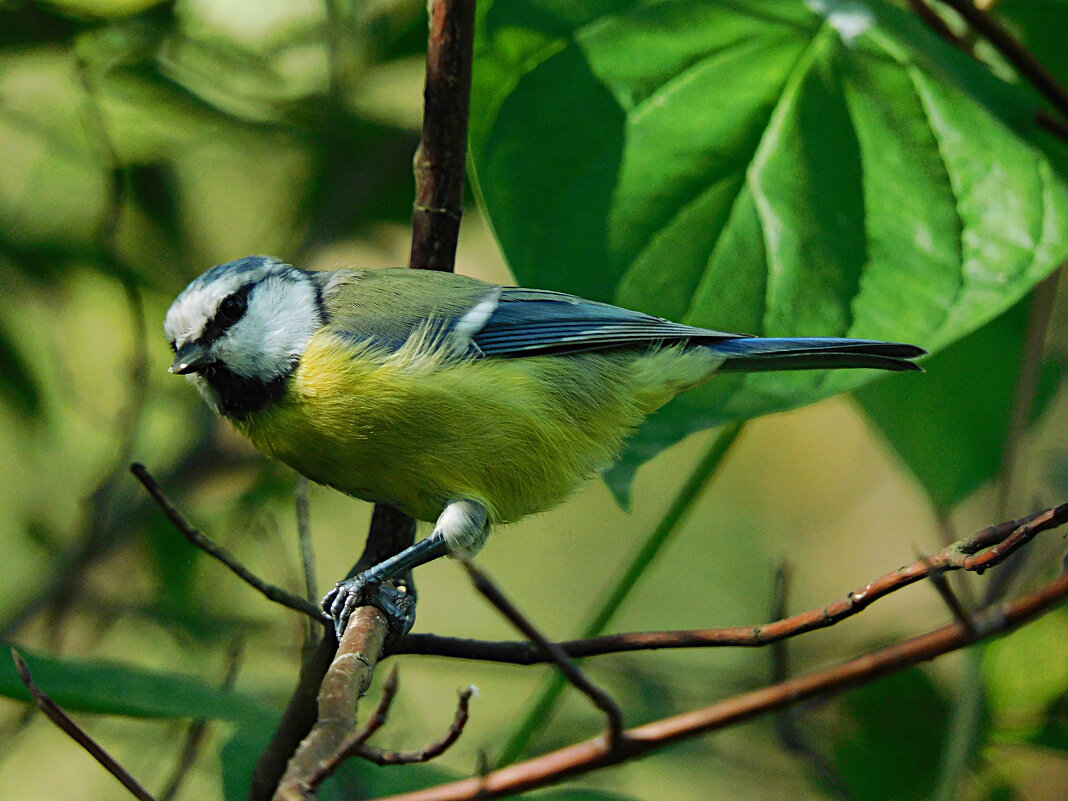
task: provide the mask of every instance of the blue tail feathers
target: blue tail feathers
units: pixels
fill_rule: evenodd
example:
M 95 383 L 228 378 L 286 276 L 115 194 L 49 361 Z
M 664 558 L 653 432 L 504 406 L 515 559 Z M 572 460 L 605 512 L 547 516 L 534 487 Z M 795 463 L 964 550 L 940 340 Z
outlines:
M 775 338 L 745 337 L 710 343 L 705 347 L 726 358 L 718 372 L 754 372 L 784 370 L 866 368 L 896 371 L 922 371 L 923 367 L 911 361 L 928 353 L 924 349 L 913 345 L 872 340 L 836 338 Z

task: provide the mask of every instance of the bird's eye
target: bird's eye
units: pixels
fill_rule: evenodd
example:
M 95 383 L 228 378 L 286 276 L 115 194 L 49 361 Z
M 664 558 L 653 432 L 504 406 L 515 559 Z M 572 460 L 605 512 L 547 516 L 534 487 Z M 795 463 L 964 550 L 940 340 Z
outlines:
M 219 307 L 218 314 L 227 322 L 232 323 L 236 322 L 245 312 L 247 305 L 245 294 L 233 294 L 224 299 Z

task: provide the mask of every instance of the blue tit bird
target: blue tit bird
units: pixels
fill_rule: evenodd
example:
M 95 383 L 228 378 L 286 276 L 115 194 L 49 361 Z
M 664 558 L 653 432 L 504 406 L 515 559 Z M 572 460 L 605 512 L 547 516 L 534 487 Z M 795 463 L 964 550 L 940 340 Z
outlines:
M 401 269 L 345 269 L 329 272 L 303 271 L 274 258 L 254 256 L 216 266 L 190 283 L 166 313 L 165 332 L 176 354 L 170 372 L 186 375 L 212 407 L 261 450 L 314 481 L 367 501 L 391 505 L 415 518 L 434 523 L 433 533 L 398 555 L 338 584 L 323 602 L 341 631 L 355 606 L 371 601 L 396 613 L 396 599 L 373 588 L 441 555 L 477 553 L 493 527 L 551 507 L 618 456 L 625 438 L 650 413 L 719 372 L 851 368 L 921 370 L 912 360 L 926 352 L 910 344 L 839 338 L 760 338 L 699 328 L 557 292 L 495 285 L 457 274 Z

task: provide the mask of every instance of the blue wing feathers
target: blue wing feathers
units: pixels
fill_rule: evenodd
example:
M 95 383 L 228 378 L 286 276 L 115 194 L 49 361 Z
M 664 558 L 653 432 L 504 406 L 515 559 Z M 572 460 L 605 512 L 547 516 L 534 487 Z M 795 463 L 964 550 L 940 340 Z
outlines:
M 840 367 L 866 367 L 895 370 L 921 369 L 910 360 L 925 353 L 922 349 L 909 345 L 876 341 L 835 338 L 759 338 L 694 327 L 639 312 L 550 291 L 508 287 L 501 289 L 497 305 L 482 327 L 470 335 L 477 354 L 488 357 L 522 357 L 677 344 L 708 347 L 715 354 L 724 357 L 722 371 L 757 371 L 791 369 L 830 369 Z
M 500 356 L 571 352 L 665 342 L 696 341 L 718 341 L 739 336 L 697 328 L 607 304 L 583 300 L 574 296 L 542 290 L 530 290 L 519 288 L 504 288 L 499 304 L 484 326 L 471 339 L 483 354 Z

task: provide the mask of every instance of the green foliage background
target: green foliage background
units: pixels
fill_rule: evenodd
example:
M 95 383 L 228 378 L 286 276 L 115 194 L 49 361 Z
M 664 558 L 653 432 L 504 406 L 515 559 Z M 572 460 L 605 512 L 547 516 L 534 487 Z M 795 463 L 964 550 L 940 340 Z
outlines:
M 901 6 L 876 0 L 600 2 L 515 0 L 480 3 L 471 122 L 473 188 L 460 249 L 460 271 L 582 294 L 710 327 L 776 335 L 848 335 L 912 341 L 932 349 L 927 374 L 877 381 L 872 373 L 729 376 L 681 397 L 641 429 L 621 464 L 562 508 L 494 536 L 482 562 L 553 637 L 607 626 L 614 630 L 760 623 L 770 615 L 773 571 L 785 557 L 793 567 L 792 611 L 820 605 L 967 530 L 1065 499 L 1066 402 L 1062 378 L 1066 309 L 1058 296 L 1041 365 L 1026 345 L 1036 286 L 1068 257 L 1065 146 L 1034 124 L 1038 98 L 981 42 L 974 60 L 933 35 Z M 159 324 L 171 297 L 206 266 L 252 253 L 275 253 L 305 267 L 405 264 L 425 33 L 424 8 L 413 2 L 67 0 L 0 5 L 0 420 L 6 452 L 0 468 L 1 632 L 25 652 L 38 681 L 155 790 L 169 782 L 190 719 L 209 719 L 209 736 L 177 797 L 238 798 L 297 672 L 302 622 L 264 602 L 178 538 L 125 472 L 131 458 L 147 463 L 195 521 L 258 572 L 297 591 L 291 473 L 258 457 L 171 375 Z M 1053 797 L 1068 784 L 1064 729 L 1068 621 L 1062 611 L 964 658 L 901 675 L 798 714 L 798 724 L 829 769 L 789 752 L 767 721 L 675 747 L 658 757 L 540 795 L 546 799 L 836 797 L 843 785 L 855 799 Z M 337 798 L 416 787 L 473 771 L 480 752 L 538 751 L 594 734 L 598 716 L 569 695 L 550 717 L 529 712 L 550 672 L 402 658 L 403 690 L 381 744 L 411 748 L 434 738 L 450 718 L 454 687 L 476 682 L 483 692 L 463 741 L 434 767 L 381 770 L 355 765 L 328 790 Z M 699 705 L 768 680 L 768 655 L 717 651 L 604 658 L 588 668 L 619 697 L 632 723 Z M 116 797 L 117 787 L 47 723 L 29 717 L 12 666 L 0 666 L 0 785 L 24 796 Z M 916 587 L 843 626 L 791 646 L 798 672 L 927 628 L 949 616 L 934 593 Z M 446 562 L 422 570 L 419 629 L 458 636 L 513 637 Z M 366 507 L 318 488 L 311 498 L 321 588 L 348 571 L 366 527 Z M 997 12 L 1056 74 L 1068 78 L 1056 31 L 1068 22 L 1068 2 L 1003 0 Z M 1063 549 L 1052 536 L 998 590 L 1012 595 L 1052 573 Z M 855 394 L 749 423 L 721 461 L 708 428 L 802 406 L 847 390 Z M 1014 424 L 1017 386 L 1037 366 L 1035 412 Z M 957 585 L 967 603 L 990 593 L 990 577 Z M 239 665 L 234 688 L 220 688 L 229 662 Z M 671 506 L 689 478 L 693 496 Z

